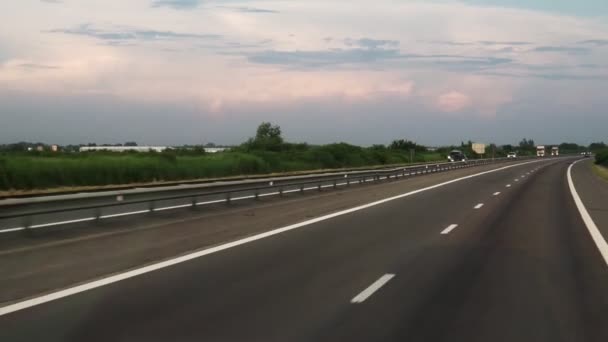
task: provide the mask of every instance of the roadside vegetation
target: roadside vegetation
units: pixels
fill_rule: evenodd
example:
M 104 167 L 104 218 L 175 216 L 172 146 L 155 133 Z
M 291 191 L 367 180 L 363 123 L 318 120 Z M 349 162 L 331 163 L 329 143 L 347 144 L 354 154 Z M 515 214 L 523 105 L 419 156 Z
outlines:
M 595 157 L 595 161 L 597 165 L 602 165 L 606 167 L 608 167 L 608 148 L 606 148 L 599 151 L 597 151 Z
M 45 189 L 149 183 L 264 174 L 328 169 L 365 167 L 438 161 L 443 161 L 451 149 L 460 149 L 470 158 L 474 156 L 471 142 L 463 143 L 458 146 L 448 146 L 431 150 L 412 141 L 404 139 L 395 140 L 391 144 L 362 147 L 344 143 L 337 143 L 325 145 L 310 145 L 306 143 L 292 143 L 284 141 L 280 127 L 269 123 L 262 123 L 258 128 L 254 137 L 226 152 L 206 153 L 202 146 L 187 146 L 159 152 L 75 152 L 77 147 L 61 149 L 57 152 L 28 150 L 28 144 L 22 143 L 5 146 L 0 151 L 0 190 L 6 194 L 12 192 Z M 522 155 L 533 154 L 535 150 L 534 141 L 525 139 L 517 146 L 505 145 L 500 147 L 493 145 L 488 146 L 486 157 L 501 157 L 512 151 L 517 151 Z M 131 147 L 137 144 L 129 143 Z

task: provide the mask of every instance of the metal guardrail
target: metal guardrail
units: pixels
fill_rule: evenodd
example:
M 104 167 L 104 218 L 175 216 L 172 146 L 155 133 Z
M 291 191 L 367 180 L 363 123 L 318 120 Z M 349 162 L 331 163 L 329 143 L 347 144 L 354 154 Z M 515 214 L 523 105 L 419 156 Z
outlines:
M 466 162 L 436 163 L 382 170 L 341 172 L 319 175 L 312 175 L 281 177 L 262 179 L 176 186 L 156 188 L 133 189 L 121 191 L 114 191 L 4 200 L 0 201 L 0 233 L 19 231 L 72 223 L 97 220 L 114 217 L 155 212 L 188 207 L 197 207 L 203 205 L 217 203 L 230 203 L 237 200 L 252 199 L 268 196 L 282 196 L 288 193 L 303 192 L 313 190 L 320 191 L 325 188 L 334 188 L 413 176 L 475 166 L 508 161 L 508 158 L 470 160 Z M 206 203 L 199 200 L 207 198 Z

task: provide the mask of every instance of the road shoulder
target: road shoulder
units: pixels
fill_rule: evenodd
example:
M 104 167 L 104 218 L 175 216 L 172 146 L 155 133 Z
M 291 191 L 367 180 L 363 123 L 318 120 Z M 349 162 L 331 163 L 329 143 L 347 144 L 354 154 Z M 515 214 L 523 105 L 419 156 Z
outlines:
M 590 158 L 589 160 L 580 162 L 573 166 L 572 171 L 572 176 L 575 187 L 584 205 L 603 236 L 608 236 L 608 182 L 600 178 L 593 170 L 593 163 Z

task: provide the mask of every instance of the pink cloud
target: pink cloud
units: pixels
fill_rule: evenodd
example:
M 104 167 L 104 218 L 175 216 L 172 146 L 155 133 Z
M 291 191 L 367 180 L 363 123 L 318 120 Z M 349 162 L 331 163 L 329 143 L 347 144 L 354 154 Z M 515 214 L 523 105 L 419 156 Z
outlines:
M 469 96 L 460 92 L 456 91 L 450 91 L 452 92 L 445 93 L 439 96 L 437 100 L 437 105 L 439 109 L 445 112 L 456 112 L 464 109 L 470 106 L 472 102 Z

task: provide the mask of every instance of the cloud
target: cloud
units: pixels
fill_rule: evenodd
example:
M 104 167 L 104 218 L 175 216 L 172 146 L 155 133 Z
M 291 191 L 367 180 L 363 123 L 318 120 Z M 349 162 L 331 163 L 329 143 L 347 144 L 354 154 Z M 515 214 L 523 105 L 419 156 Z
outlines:
M 39 64 L 33 63 L 23 63 L 15 66 L 20 68 L 27 69 L 40 69 L 44 70 L 44 69 L 48 70 L 53 69 L 60 69 L 60 67 L 52 65 Z
M 457 112 L 462 110 L 470 106 L 472 102 L 469 96 L 460 92 L 456 91 L 452 91 L 441 95 L 437 98 L 437 105 L 440 110 L 444 112 Z
M 243 13 L 248 13 L 269 14 L 275 14 L 280 13 L 279 11 L 268 9 L 259 8 L 251 7 L 240 7 L 222 6 L 218 6 L 219 8 L 223 8 Z
M 471 71 L 487 69 L 501 65 L 506 65 L 514 61 L 509 58 L 487 57 L 477 57 L 455 56 L 451 56 L 451 58 L 440 60 L 434 61 L 435 64 L 442 66 L 446 69 L 453 71 Z
M 389 49 L 333 49 L 331 50 L 305 51 L 284 51 L 270 50 L 254 53 L 248 56 L 248 60 L 253 63 L 262 64 L 271 64 L 302 67 L 321 67 L 335 65 L 351 64 L 372 63 L 389 60 L 394 60 L 400 58 L 399 50 Z
M 532 45 L 532 42 L 522 41 L 501 41 L 484 40 L 480 41 L 465 42 L 459 41 L 431 41 L 428 43 L 441 45 L 462 46 L 475 46 L 479 45 L 486 46 L 494 46 L 498 45 L 500 46 L 504 45 L 519 46 Z
M 367 65 L 371 67 L 382 62 L 403 62 L 409 60 L 416 61 L 418 66 L 425 66 L 434 67 L 441 65 L 450 70 L 475 70 L 493 67 L 498 65 L 511 63 L 513 60 L 509 58 L 484 57 L 442 54 L 402 54 L 398 49 L 378 48 L 382 46 L 399 44 L 395 41 L 369 40 L 362 39 L 360 40 L 352 41 L 352 45 L 367 46 L 367 48 L 338 49 L 303 51 L 298 50 L 294 51 L 267 50 L 252 53 L 246 56 L 249 62 L 259 64 L 279 65 L 306 68 L 321 68 L 330 66 L 351 65 Z
M 482 45 L 510 45 L 517 46 L 530 45 L 534 43 L 523 41 L 479 41 L 478 43 Z
M 59 4 L 64 2 L 61 0 L 40 0 L 41 2 L 55 4 Z
M 178 33 L 171 31 L 164 31 L 122 28 L 117 28 L 110 30 L 103 30 L 95 28 L 90 24 L 84 24 L 72 29 L 55 29 L 47 32 L 54 33 L 62 33 L 66 34 L 87 36 L 102 40 L 109 41 L 111 44 L 120 45 L 120 42 L 131 41 L 148 41 L 161 40 L 184 39 L 217 39 L 222 36 L 211 34 Z
M 608 75 L 594 74 L 571 74 L 555 72 L 555 73 L 516 72 L 511 72 L 503 71 L 499 72 L 491 71 L 484 71 L 478 74 L 483 75 L 501 77 L 515 78 L 528 80 L 533 79 L 541 79 L 546 80 L 561 81 L 565 80 L 570 81 L 589 81 L 608 80 Z
M 168 7 L 181 10 L 188 9 L 192 9 L 197 7 L 203 2 L 200 0 L 153 0 L 151 6 L 155 8 L 162 7 Z
M 396 47 L 399 47 L 400 42 L 395 40 L 382 40 L 367 38 L 356 39 L 346 38 L 343 42 L 348 46 L 357 46 L 362 48 L 373 49 Z
M 586 44 L 600 46 L 604 46 L 608 45 L 608 40 L 596 39 L 592 40 L 590 40 L 580 41 L 579 44 Z
M 581 54 L 588 53 L 590 50 L 587 48 L 578 47 L 558 46 L 540 46 L 535 48 L 531 51 L 540 52 L 565 52 L 571 54 Z

